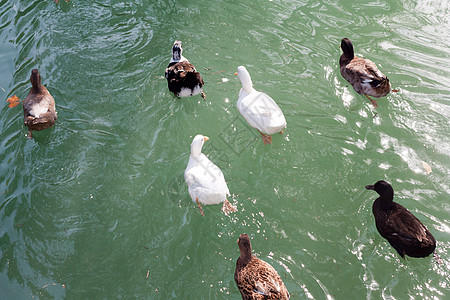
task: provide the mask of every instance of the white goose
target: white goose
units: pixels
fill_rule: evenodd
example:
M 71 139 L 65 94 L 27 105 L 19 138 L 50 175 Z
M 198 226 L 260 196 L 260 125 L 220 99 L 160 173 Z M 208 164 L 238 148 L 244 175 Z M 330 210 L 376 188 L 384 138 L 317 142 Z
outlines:
M 239 93 L 239 98 L 237 102 L 237 107 L 242 116 L 243 116 L 250 125 L 258 130 L 263 138 L 264 144 L 271 143 L 272 139 L 270 135 L 278 132 L 283 134 L 283 131 L 286 126 L 286 120 L 280 108 L 272 98 L 266 94 L 258 91 L 253 88 L 253 86 L 250 75 L 244 66 L 239 66 L 236 74 L 242 83 L 242 87 Z
M 204 215 L 201 206 L 201 204 L 209 205 L 224 202 L 222 209 L 222 211 L 226 214 L 236 210 L 226 198 L 230 193 L 221 170 L 204 155 L 201 151 L 205 141 L 209 140 L 208 137 L 201 135 L 196 135 L 191 144 L 191 152 L 186 170 L 184 174 L 185 180 L 189 188 L 189 193 L 193 202 L 198 204 L 201 214 Z

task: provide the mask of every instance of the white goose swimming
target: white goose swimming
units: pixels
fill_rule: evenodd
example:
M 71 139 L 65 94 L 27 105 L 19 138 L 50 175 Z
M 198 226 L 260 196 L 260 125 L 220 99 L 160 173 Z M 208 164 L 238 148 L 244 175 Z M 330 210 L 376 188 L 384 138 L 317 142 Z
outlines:
M 270 135 L 278 132 L 283 134 L 283 131 L 286 126 L 286 121 L 282 111 L 273 99 L 265 93 L 254 90 L 250 75 L 244 66 L 239 66 L 236 74 L 242 83 L 242 87 L 239 93 L 239 98 L 237 102 L 237 107 L 242 116 L 243 116 L 250 125 L 258 130 L 263 138 L 264 144 L 271 143 L 272 139 Z
M 224 202 L 222 209 L 222 211 L 226 214 L 236 210 L 226 198 L 230 193 L 221 170 L 204 155 L 201 151 L 205 141 L 209 140 L 208 136 L 198 135 L 194 137 L 191 146 L 191 152 L 186 170 L 184 174 L 185 180 L 189 188 L 189 193 L 193 202 L 198 204 L 201 214 L 204 215 L 201 206 L 201 204 L 209 205 Z

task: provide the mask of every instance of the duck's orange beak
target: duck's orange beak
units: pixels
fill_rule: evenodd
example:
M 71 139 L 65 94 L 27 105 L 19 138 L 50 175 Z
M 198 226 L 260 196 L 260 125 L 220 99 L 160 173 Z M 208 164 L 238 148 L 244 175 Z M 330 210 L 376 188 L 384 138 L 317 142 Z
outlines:
M 237 72 L 235 72 L 234 75 L 237 75 Z
M 204 137 L 204 141 L 208 141 L 209 139 L 209 137 L 205 136 Z

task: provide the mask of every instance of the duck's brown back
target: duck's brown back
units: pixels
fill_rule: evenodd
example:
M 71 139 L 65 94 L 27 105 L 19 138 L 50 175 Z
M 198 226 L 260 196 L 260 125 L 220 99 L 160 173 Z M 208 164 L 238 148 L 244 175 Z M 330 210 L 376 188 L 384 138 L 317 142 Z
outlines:
M 57 118 L 54 99 L 48 91 L 43 85 L 40 85 L 38 89 L 32 88 L 27 96 L 23 102 L 24 118 L 24 124 L 31 130 L 39 131 L 50 127 L 54 125 Z M 35 110 L 41 111 L 38 118 L 36 117 Z
M 252 299 L 256 300 L 263 299 L 289 299 L 289 294 L 283 282 L 277 272 L 271 265 L 264 261 L 253 256 L 248 263 L 243 263 L 239 258 L 236 264 L 235 281 L 240 291 L 243 300 Z
M 378 98 L 386 96 L 392 90 L 388 79 L 377 67 L 371 60 L 361 58 L 356 56 L 350 60 L 343 55 L 342 55 L 339 62 L 340 64 L 340 73 L 353 87 L 357 93 L 364 94 Z

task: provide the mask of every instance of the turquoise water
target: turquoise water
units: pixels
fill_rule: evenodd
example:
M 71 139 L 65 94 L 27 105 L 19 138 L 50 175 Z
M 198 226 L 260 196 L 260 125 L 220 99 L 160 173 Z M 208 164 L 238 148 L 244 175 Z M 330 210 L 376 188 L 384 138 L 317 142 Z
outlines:
M 0 1 L 0 93 L 2 101 L 0 123 L 0 299 L 241 299 L 232 277 L 239 252 L 236 241 L 241 232 L 251 235 L 254 254 L 275 266 L 294 299 L 450 299 L 449 117 L 450 113 L 450 10 L 448 1 L 249 1 L 59 1 Z M 402 259 L 377 232 L 370 207 L 378 194 L 363 188 L 383 178 L 393 184 L 396 200 L 413 212 L 429 229 L 438 241 L 437 252 L 443 261 L 439 264 L 433 259 Z M 211 137 L 202 151 L 222 169 L 238 211 L 230 216 L 222 215 L 219 206 L 204 206 L 205 218 L 190 199 L 183 177 L 193 136 L 200 133 Z M 235 106 L 241 84 L 234 74 L 238 65 L 246 65 L 256 88 L 271 95 L 283 110 L 288 124 L 284 135 L 274 135 L 272 146 L 264 146 L 257 132 L 246 125 Z M 340 41 L 344 36 L 353 40 L 356 54 L 374 60 L 399 92 L 378 100 L 379 108 L 375 110 L 364 96 L 356 94 L 339 73 Z M 27 140 L 21 105 L 9 109 L 5 100 L 14 94 L 24 100 L 30 88 L 29 77 L 32 68 L 39 68 L 45 85 L 55 98 L 59 118 L 54 128 L 33 134 L 33 140 Z M 169 94 L 164 74 L 174 39 L 183 40 L 184 54 L 204 76 L 207 101 L 198 97 L 178 99 Z M 432 173 L 426 173 L 423 161 L 431 167 Z

